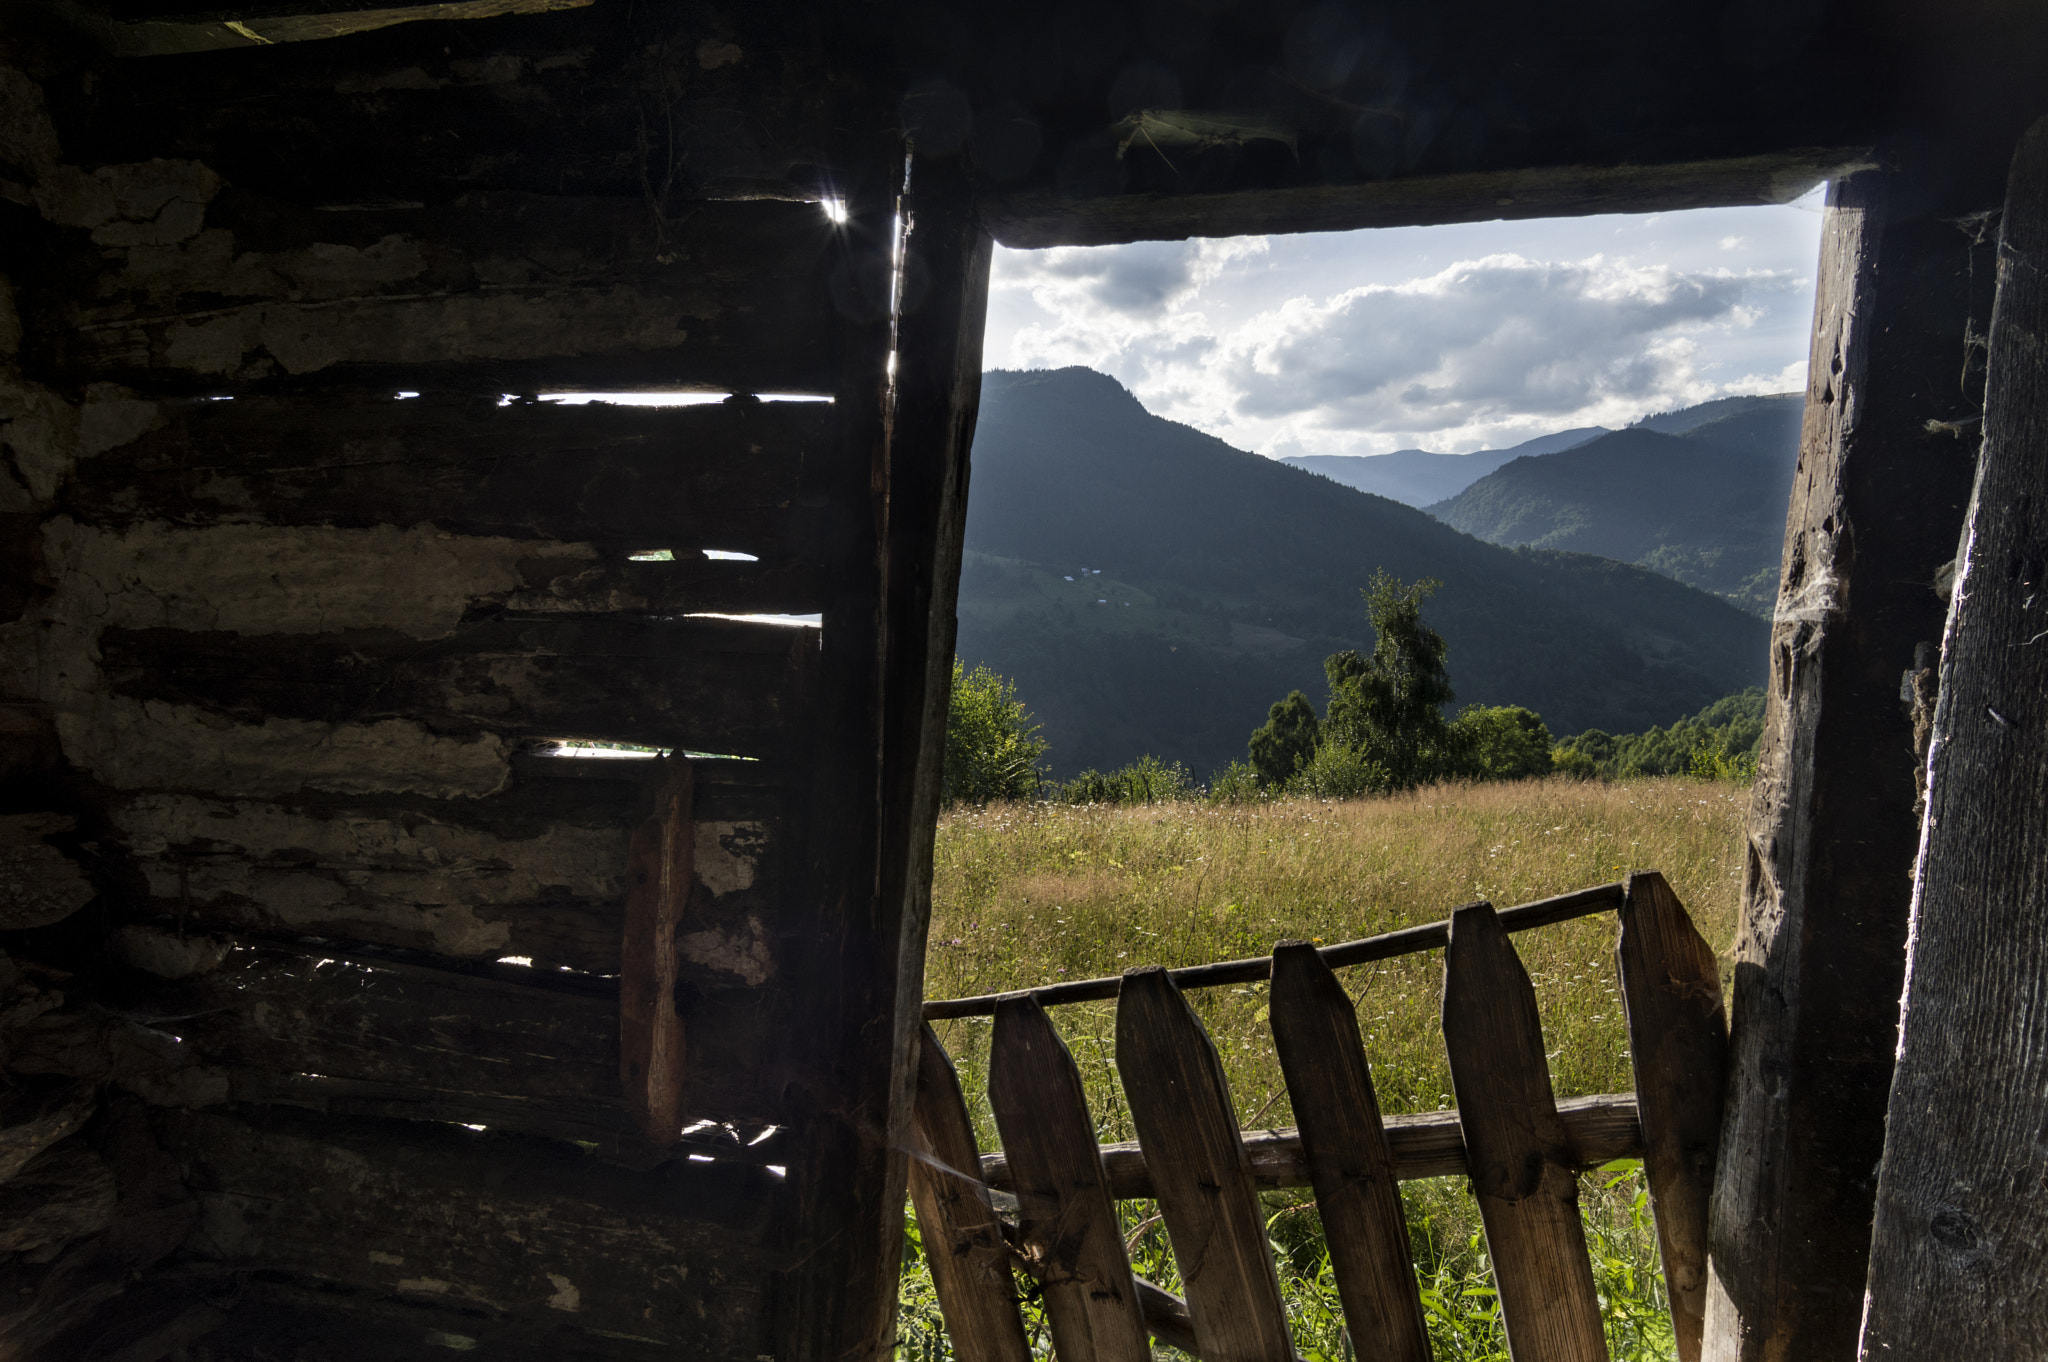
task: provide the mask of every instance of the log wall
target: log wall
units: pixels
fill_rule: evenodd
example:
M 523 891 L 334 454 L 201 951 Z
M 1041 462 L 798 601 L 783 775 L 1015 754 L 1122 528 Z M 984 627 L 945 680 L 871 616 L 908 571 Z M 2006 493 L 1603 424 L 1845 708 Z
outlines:
M 755 34 L 670 10 L 650 61 L 628 62 L 618 21 L 577 13 L 500 24 L 501 57 L 453 56 L 430 28 L 347 38 L 347 60 L 254 52 L 154 65 L 89 59 L 22 19 L 0 64 L 8 201 L 0 206 L 0 542 L 10 568 L 0 618 L 0 1050 L 8 1221 L 0 1337 L 11 1356 L 156 1355 L 204 1338 L 211 1357 L 431 1356 L 480 1346 L 518 1357 L 797 1356 L 886 1343 L 871 1256 L 791 1251 L 862 1221 L 883 1250 L 896 1027 L 849 1047 L 866 1016 L 894 1014 L 907 891 L 880 887 L 881 827 L 837 817 L 879 789 L 882 573 L 957 575 L 937 549 L 957 495 L 921 530 L 886 542 L 890 235 L 837 227 L 815 201 L 717 196 L 702 159 L 648 187 L 643 162 L 722 142 L 747 110 L 818 162 L 867 167 L 885 228 L 900 189 L 901 141 L 837 131 L 859 92 L 784 84 L 832 35 Z M 650 749 L 690 752 L 695 775 L 672 1001 L 684 1040 L 683 1129 L 650 1138 L 621 1086 L 620 982 L 630 844 L 666 769 Z M 709 398 L 673 407 L 554 403 L 546 393 L 656 389 Z M 917 683 L 900 703 L 923 714 L 926 638 L 892 664 Z M 611 103 L 540 131 L 606 81 Z M 663 111 L 654 147 L 633 126 Z M 923 727 L 894 759 L 922 760 Z

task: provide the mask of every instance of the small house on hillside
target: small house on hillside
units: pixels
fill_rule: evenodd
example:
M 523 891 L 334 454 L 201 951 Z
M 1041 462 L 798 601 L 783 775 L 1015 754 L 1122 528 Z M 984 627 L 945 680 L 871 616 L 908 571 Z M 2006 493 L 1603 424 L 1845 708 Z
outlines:
M 891 1354 L 932 844 L 991 250 L 1782 202 L 1830 182 L 1799 470 L 1786 529 L 1712 1209 L 1703 1355 L 1717 1359 L 2040 1356 L 2048 953 L 2048 658 L 2036 581 L 2048 560 L 2048 285 L 2048 9 L 2018 0 L 1676 0 L 990 3 L 637 0 L 18 0 L 0 14 L 0 1140 L 0 1354 L 26 1359 L 697 1358 L 877 1359 Z M 555 404 L 549 393 L 710 393 L 692 405 Z

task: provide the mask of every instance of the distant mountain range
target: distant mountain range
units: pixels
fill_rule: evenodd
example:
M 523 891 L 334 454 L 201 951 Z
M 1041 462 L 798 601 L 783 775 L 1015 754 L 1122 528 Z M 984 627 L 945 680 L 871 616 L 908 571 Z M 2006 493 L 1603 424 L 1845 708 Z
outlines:
M 1447 639 L 1451 675 L 1462 702 L 1521 703 L 1540 712 L 1560 736 L 1590 727 L 1625 733 L 1664 723 L 1763 679 L 1767 626 L 1724 601 L 1642 568 L 1585 554 L 1489 545 L 1398 501 L 1357 491 L 1152 415 L 1110 377 L 1080 368 L 985 374 L 973 463 L 957 651 L 1011 677 L 1053 744 L 1049 758 L 1057 773 L 1119 765 L 1149 751 L 1205 775 L 1244 755 L 1246 739 L 1272 702 L 1297 686 L 1322 703 L 1322 657 L 1345 647 L 1370 647 L 1371 633 L 1359 590 L 1379 567 L 1407 580 L 1433 576 L 1443 583 L 1425 616 Z
M 1506 449 L 1482 450 L 1460 455 L 1434 453 L 1420 449 L 1406 449 L 1380 455 L 1307 455 L 1286 457 L 1278 461 L 1331 479 L 1350 487 L 1420 508 L 1450 498 L 1512 459 L 1561 451 L 1608 433 L 1607 428 L 1595 426 L 1544 435 Z
M 1592 553 L 1640 565 L 1727 598 L 1767 618 L 1775 601 L 1786 507 L 1797 458 L 1804 397 L 1797 393 L 1723 399 L 1655 417 L 1552 453 L 1507 461 L 1453 496 L 1425 508 L 1447 524 L 1496 544 Z

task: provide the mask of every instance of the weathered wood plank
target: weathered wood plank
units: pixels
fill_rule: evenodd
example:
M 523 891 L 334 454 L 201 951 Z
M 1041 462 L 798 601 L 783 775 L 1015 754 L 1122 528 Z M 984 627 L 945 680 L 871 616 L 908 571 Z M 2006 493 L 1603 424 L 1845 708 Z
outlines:
M 1918 840 L 1911 723 L 1899 700 L 1899 678 L 1914 669 L 1915 648 L 1940 638 L 1942 602 L 1932 584 L 1954 552 L 1972 472 L 1973 440 L 1942 432 L 1936 421 L 1971 432 L 1981 407 L 1970 338 L 1988 322 L 1989 253 L 1956 220 L 1989 203 L 1943 200 L 1956 168 L 1944 152 L 1921 173 L 1863 172 L 1833 183 L 1825 221 L 1799 464 L 1787 513 L 1784 560 L 1772 631 L 1766 717 L 1747 828 L 1743 920 L 1734 948 L 1729 1091 L 1712 1205 L 1705 1356 L 1718 1362 L 1849 1356 L 1862 1312 L 1868 1238 L 1907 936 L 1911 870 Z
M 275 525 L 349 526 L 430 524 L 446 533 L 587 542 L 636 550 L 671 549 L 695 558 L 704 547 L 754 553 L 801 552 L 798 491 L 804 463 L 829 456 L 835 437 L 833 408 L 828 403 L 728 402 L 667 408 L 539 402 L 504 403 L 494 395 L 429 392 L 401 401 L 385 388 L 289 396 L 244 395 L 231 402 L 174 399 L 155 404 L 145 433 L 78 466 L 63 495 L 67 510 L 99 525 L 120 526 L 145 518 L 183 526 L 260 521 Z
M 1446 957 L 1443 1026 L 1452 1078 L 1511 1354 L 1519 1362 L 1607 1362 L 1604 1332 L 1578 1205 L 1577 1170 L 1555 1105 L 1533 987 L 1490 905 L 1482 902 L 1456 910 Z
M 258 1122 L 226 1114 L 162 1111 L 153 1119 L 159 1141 L 177 1158 L 199 1203 L 198 1220 L 182 1251 L 186 1261 L 372 1291 L 392 1298 L 474 1310 L 491 1319 L 565 1320 L 584 1331 L 619 1334 L 708 1355 L 750 1354 L 765 1345 L 768 1309 L 762 1280 L 769 1256 L 760 1241 L 777 1178 L 762 1168 L 674 1160 L 647 1174 L 616 1168 L 559 1143 L 413 1124 L 338 1120 L 271 1110 Z
M 1225 1077 L 1209 1036 L 1161 967 L 1127 971 L 1117 1012 L 1117 1069 L 1180 1270 L 1200 1356 L 1207 1362 L 1287 1362 L 1293 1355 L 1279 1283 Z
M 1628 877 L 1628 899 L 1621 913 L 1617 956 L 1645 1147 L 1645 1163 L 1680 1362 L 1698 1362 L 1707 1295 L 1707 1222 L 1725 1098 L 1727 1032 L 1716 958 L 1661 874 L 1641 871 Z
M 629 850 L 619 984 L 620 1078 L 628 1109 L 650 1139 L 667 1144 L 680 1136 L 684 1118 L 683 1101 L 687 1067 L 686 1038 L 675 997 L 678 974 L 678 942 L 694 883 L 693 764 L 679 753 L 661 761 L 668 771 L 656 794 L 653 811 L 634 829 Z
M 762 202 L 700 204 L 681 222 L 656 218 L 642 199 L 479 193 L 431 205 L 325 213 L 224 190 L 223 177 L 198 161 L 164 159 L 86 173 L 69 167 L 53 171 L 39 201 L 46 218 L 72 241 L 64 268 L 91 280 L 68 292 L 36 294 L 24 367 L 65 387 L 110 379 L 156 394 L 194 393 L 321 374 L 426 390 L 467 370 L 470 390 L 516 393 L 563 387 L 616 391 L 679 386 L 743 391 L 830 392 L 828 261 L 834 226 L 814 204 Z M 177 199 L 179 212 L 130 221 L 121 204 Z
M 582 797 L 541 800 L 522 790 L 471 806 L 438 801 L 299 801 L 221 800 L 181 794 L 136 794 L 111 804 L 108 820 L 129 850 L 137 891 L 123 897 L 126 909 L 204 927 L 368 943 L 472 960 L 523 957 L 543 969 L 566 968 L 604 976 L 618 973 L 630 829 L 649 763 L 612 759 L 587 780 L 552 782 Z M 788 862 L 799 850 L 788 813 L 770 798 L 733 801 L 711 789 L 694 833 L 695 885 L 681 942 L 681 976 L 692 988 L 713 990 L 760 986 L 780 971 L 780 939 L 787 931 Z M 534 758 L 534 767 L 600 765 L 570 758 Z M 603 776 L 636 778 L 623 788 Z
M 774 755 L 801 741 L 808 710 L 806 651 L 817 650 L 815 629 L 716 619 L 513 619 L 479 618 L 427 643 L 391 630 L 255 635 L 159 628 L 103 630 L 98 644 L 113 694 L 142 702 L 195 707 L 207 714 L 258 726 L 268 718 L 365 723 L 396 719 L 427 723 L 438 734 L 466 737 L 485 732 L 520 738 L 573 737 L 755 757 Z
M 1389 1147 L 1351 1001 L 1312 943 L 1288 942 L 1275 946 L 1270 1006 L 1272 1031 L 1324 1230 L 1352 1344 L 1361 1354 L 1397 1362 L 1429 1362 L 1431 1352 L 1422 1314 L 1393 1153 Z
M 507 968 L 499 979 L 351 957 L 336 946 L 327 957 L 191 937 L 185 942 L 193 975 L 177 982 L 137 978 L 97 1011 L 49 1013 L 26 1024 L 13 1037 L 9 1063 L 14 1072 L 113 1081 L 157 1103 L 198 1106 L 245 1100 L 453 1121 L 601 1142 L 609 1156 L 644 1162 L 649 1150 L 621 1099 L 617 990 L 610 981 Z M 695 992 L 684 1001 L 685 1020 L 703 1053 L 686 1075 L 682 1103 L 695 1117 L 757 1125 L 781 1122 L 787 1059 L 780 1046 L 782 1001 L 753 988 Z M 136 948 L 124 932 L 115 944 L 123 954 Z M 540 976 L 531 983 L 509 981 L 528 972 Z
M 1150 1355 L 1144 1323 L 1114 1208 L 1107 1191 L 1083 1088 L 1072 1058 L 1040 1006 L 1027 998 L 1004 1002 L 997 1012 L 989 1062 L 989 1097 L 1018 1195 L 1024 1249 L 1043 1285 L 1045 1309 L 1059 1356 L 1072 1362 L 1148 1362 Z
M 1644 1153 L 1633 1094 L 1568 1098 L 1557 1103 L 1573 1165 L 1582 1169 Z M 1383 1126 L 1397 1180 L 1469 1175 L 1470 1168 L 1456 1110 L 1387 1116 Z M 1311 1167 L 1297 1128 L 1247 1132 L 1243 1142 L 1254 1181 L 1262 1191 L 1312 1186 Z M 1104 1180 L 1113 1199 L 1150 1199 L 1154 1192 L 1146 1156 L 1136 1141 L 1107 1144 L 1100 1148 Z M 1006 1153 L 999 1151 L 982 1155 L 983 1180 L 994 1189 L 1015 1189 Z
M 1002 1225 L 979 1178 L 979 1153 L 956 1073 L 936 1035 L 927 1027 L 923 1031 L 914 1110 L 914 1149 L 908 1180 L 925 1252 L 937 1290 L 954 1356 L 964 1362 L 1028 1362 L 1031 1353 L 1023 1329 Z
M 2042 649 L 2042 580 L 2048 569 L 2048 120 L 2034 123 L 2014 155 L 1998 245 L 1997 290 L 1989 337 L 1983 448 L 1946 628 L 1896 1072 L 1884 1131 L 1860 1357 L 2039 1356 L 2048 1345 L 2048 1315 L 2041 1292 L 2048 1230 L 2041 1189 L 2048 1174 L 2040 1096 L 2048 1079 L 2048 1028 L 2041 1015 L 2042 980 L 2048 976 L 2048 817 L 2048 650 Z

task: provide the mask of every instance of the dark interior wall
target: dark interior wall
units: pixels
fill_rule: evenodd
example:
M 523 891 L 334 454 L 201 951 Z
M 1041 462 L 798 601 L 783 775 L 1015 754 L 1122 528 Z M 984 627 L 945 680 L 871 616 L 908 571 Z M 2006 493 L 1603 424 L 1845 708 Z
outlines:
M 724 17 L 680 8 L 397 28 L 323 44 L 114 62 L 20 14 L 1 71 L 6 289 L 4 718 L 6 1112 L 8 1347 L 20 1356 L 155 1355 L 203 1335 L 213 1356 L 413 1356 L 484 1345 L 513 1356 L 796 1355 L 789 1302 L 825 1296 L 813 1334 L 868 1328 L 814 1281 L 849 1264 L 788 1246 L 871 1210 L 872 1188 L 818 1185 L 841 1145 L 886 1145 L 887 1084 L 846 1040 L 841 970 L 893 989 L 876 934 L 873 829 L 820 858 L 817 809 L 876 779 L 872 690 L 842 684 L 872 665 L 877 562 L 870 502 L 887 343 L 888 118 L 833 84 L 824 52 L 861 50 L 817 15 Z M 680 1145 L 641 1134 L 621 1097 L 618 982 L 629 832 L 648 807 L 651 762 L 544 754 L 561 737 L 721 754 L 697 763 L 693 882 L 677 942 L 688 1120 L 713 1122 Z M 667 410 L 537 403 L 537 392 L 654 387 L 740 393 L 733 401 Z M 871 189 L 867 216 L 839 228 L 789 180 L 795 163 Z M 753 175 L 774 179 L 783 199 L 709 199 Z M 825 631 L 719 616 L 824 612 Z M 761 391 L 835 395 L 832 403 L 758 402 Z M 820 789 L 818 749 L 851 753 Z
M 162 5 L 104 4 L 84 30 L 14 6 L 0 41 L 0 919 L 0 1195 L 8 1199 L 0 1336 L 19 1355 L 159 1357 L 202 1339 L 212 1358 L 426 1356 L 478 1346 L 512 1357 L 861 1356 L 883 1352 L 930 824 L 936 665 L 949 649 L 987 237 L 1037 244 L 1779 200 L 1870 150 L 1948 174 L 1965 202 L 2034 88 L 2042 24 L 2023 7 L 1469 6 L 707 7 L 601 2 L 580 10 L 389 27 L 330 40 L 115 59 L 93 34 L 174 14 Z M 617 975 L 629 836 L 651 793 L 634 762 L 539 755 L 561 736 L 738 755 L 700 763 L 677 1003 L 690 1044 L 685 1107 L 722 1124 L 669 1148 L 640 1135 L 620 1098 Z M 833 394 L 832 406 L 742 402 L 669 411 L 552 407 L 533 394 L 594 387 Z M 913 223 L 894 389 L 889 240 L 905 207 Z M 702 617 L 822 611 L 824 632 Z M 909 200 L 900 199 L 906 128 L 918 146 Z M 838 228 L 809 200 L 830 193 L 850 206 Z

